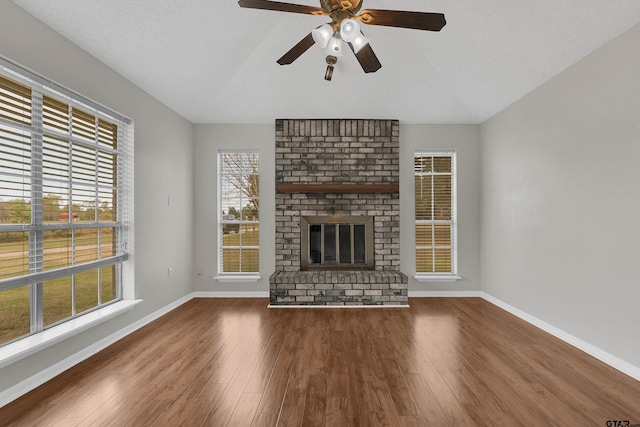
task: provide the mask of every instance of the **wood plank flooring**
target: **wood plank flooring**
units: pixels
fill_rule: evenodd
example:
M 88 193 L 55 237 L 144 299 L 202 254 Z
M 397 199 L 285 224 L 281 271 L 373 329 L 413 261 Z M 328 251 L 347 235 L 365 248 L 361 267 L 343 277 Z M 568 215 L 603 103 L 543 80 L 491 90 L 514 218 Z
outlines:
M 605 426 L 608 420 L 629 420 L 631 425 L 640 422 L 640 383 L 479 298 L 411 298 L 409 308 L 361 309 L 267 309 L 267 299 L 194 299 L 1 409 L 0 424 L 19 426 L 353 426 Z

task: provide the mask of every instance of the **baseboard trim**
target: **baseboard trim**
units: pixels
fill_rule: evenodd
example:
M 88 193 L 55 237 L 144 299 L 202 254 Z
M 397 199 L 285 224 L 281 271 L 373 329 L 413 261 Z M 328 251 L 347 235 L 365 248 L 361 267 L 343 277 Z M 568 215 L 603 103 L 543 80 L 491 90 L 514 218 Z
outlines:
M 85 348 L 50 367 L 32 376 L 10 388 L 4 391 L 0 392 L 0 408 L 36 388 L 90 357 L 114 343 L 160 317 L 183 304 L 194 298 L 189 294 L 169 304 L 126 327 Z
M 482 292 L 478 291 L 409 291 L 408 295 L 409 298 L 414 297 L 451 297 L 455 298 L 470 297 L 481 297 Z
M 237 291 L 198 291 L 190 294 L 192 298 L 269 298 L 269 291 L 251 291 L 247 292 Z
M 0 347 L 0 369 L 13 364 L 24 358 L 28 357 L 56 344 L 69 339 L 73 336 L 83 332 L 133 309 L 137 305 L 143 300 L 121 300 L 98 309 L 86 314 L 67 321 L 39 333 L 34 334 L 4 346 Z
M 571 345 L 588 354 L 619 371 L 639 381 L 640 381 L 640 367 L 637 367 L 601 349 L 578 338 L 570 334 L 507 303 L 481 291 L 481 298 L 501 308 L 532 325 L 537 327 Z

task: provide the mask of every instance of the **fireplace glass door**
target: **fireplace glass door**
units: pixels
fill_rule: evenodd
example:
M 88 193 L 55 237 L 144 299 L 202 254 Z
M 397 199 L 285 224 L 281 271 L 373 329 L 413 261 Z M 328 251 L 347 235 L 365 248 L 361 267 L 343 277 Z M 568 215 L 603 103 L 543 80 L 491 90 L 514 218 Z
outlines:
M 365 216 L 344 216 L 340 217 L 326 216 L 302 217 L 302 253 L 301 266 L 303 270 L 324 268 L 325 269 L 373 269 L 373 218 Z

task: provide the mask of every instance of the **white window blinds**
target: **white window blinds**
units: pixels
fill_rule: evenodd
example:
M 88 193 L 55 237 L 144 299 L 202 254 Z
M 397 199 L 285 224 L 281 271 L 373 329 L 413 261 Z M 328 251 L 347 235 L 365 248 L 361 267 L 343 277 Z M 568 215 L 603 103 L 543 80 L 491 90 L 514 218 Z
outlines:
M 456 171 L 455 152 L 416 152 L 414 159 L 415 210 L 416 266 L 416 274 L 456 274 Z
M 0 345 L 48 327 L 122 298 L 121 264 L 127 259 L 127 198 L 126 194 L 130 144 L 127 121 L 105 109 L 64 89 L 3 60 L 0 64 Z

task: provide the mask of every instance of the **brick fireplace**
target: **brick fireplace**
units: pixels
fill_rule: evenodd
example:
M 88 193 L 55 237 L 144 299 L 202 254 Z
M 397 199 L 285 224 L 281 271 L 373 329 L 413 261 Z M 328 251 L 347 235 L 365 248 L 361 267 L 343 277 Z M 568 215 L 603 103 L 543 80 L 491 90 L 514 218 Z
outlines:
M 407 276 L 400 272 L 399 193 L 399 123 L 395 120 L 287 120 L 277 119 L 276 124 L 276 211 L 275 250 L 276 270 L 270 277 L 270 305 L 407 305 Z M 337 264 L 329 255 L 315 256 L 309 261 L 309 248 L 301 246 L 308 241 L 307 232 L 319 234 L 318 223 L 331 222 L 332 217 L 336 219 L 336 226 L 323 224 L 322 232 L 329 236 L 321 242 L 323 250 L 335 244 L 338 259 L 347 260 L 347 251 L 354 267 Z M 358 236 L 358 221 L 373 223 L 372 237 L 365 238 L 373 250 L 366 252 L 367 262 L 358 263 L 364 256 L 353 244 L 354 236 Z M 340 218 L 351 218 L 348 222 Z

